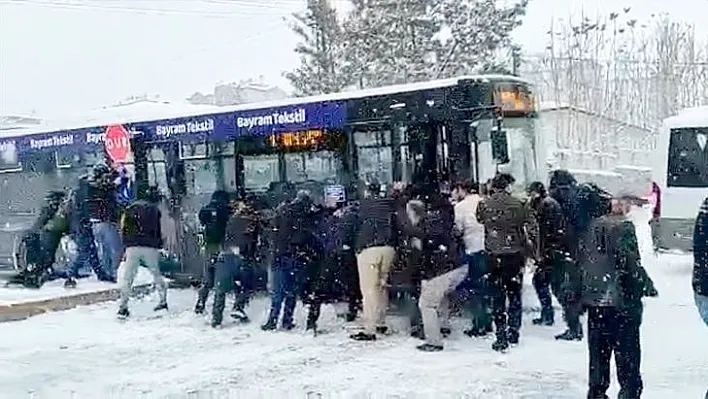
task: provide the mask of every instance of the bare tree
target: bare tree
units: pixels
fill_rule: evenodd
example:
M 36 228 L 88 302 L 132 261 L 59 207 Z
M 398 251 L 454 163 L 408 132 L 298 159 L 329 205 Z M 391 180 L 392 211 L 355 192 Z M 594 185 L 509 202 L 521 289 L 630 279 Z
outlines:
M 673 21 L 665 15 L 655 15 L 643 25 L 633 16 L 630 8 L 624 9 L 594 18 L 583 15 L 577 20 L 572 19 L 553 21 L 548 32 L 548 45 L 544 54 L 526 59 L 525 66 L 529 77 L 538 84 L 539 99 L 582 109 L 627 124 L 655 131 L 661 120 L 684 108 L 708 103 L 708 38 L 697 38 L 693 26 Z M 572 132 L 563 132 L 564 137 L 556 137 L 560 146 L 579 151 L 589 151 L 615 156 L 629 148 L 649 151 L 655 144 L 655 136 L 648 134 L 641 137 L 631 137 L 620 131 L 593 131 L 588 127 L 590 133 L 574 137 Z

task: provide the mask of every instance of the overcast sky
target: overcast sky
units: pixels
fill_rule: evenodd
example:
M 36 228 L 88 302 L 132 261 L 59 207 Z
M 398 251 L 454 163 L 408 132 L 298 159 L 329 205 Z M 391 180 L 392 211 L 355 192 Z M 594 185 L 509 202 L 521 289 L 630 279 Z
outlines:
M 34 109 L 39 116 L 53 116 L 63 113 L 74 113 L 111 104 L 133 94 L 159 94 L 164 100 L 179 100 L 196 91 L 210 91 L 216 82 L 262 77 L 267 83 L 287 87 L 281 71 L 295 67 L 297 60 L 292 50 L 297 40 L 292 34 L 285 19 L 304 5 L 303 0 L 0 0 L 0 115 L 29 113 Z M 614 10 L 614 7 L 631 6 L 636 17 L 643 18 L 653 13 L 668 12 L 672 17 L 699 24 L 699 16 L 708 14 L 708 0 L 531 0 L 528 16 L 516 35 L 527 53 L 542 52 L 545 45 L 545 33 L 553 17 L 567 17 L 582 10 L 589 14 Z M 699 34 L 708 37 L 708 28 L 704 22 Z

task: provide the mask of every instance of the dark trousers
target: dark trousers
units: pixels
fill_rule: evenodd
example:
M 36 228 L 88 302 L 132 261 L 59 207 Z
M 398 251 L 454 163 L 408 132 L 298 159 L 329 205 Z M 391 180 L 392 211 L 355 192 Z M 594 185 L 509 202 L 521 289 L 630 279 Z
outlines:
M 491 282 L 492 304 L 492 313 L 498 338 L 505 339 L 508 330 L 518 333 L 521 327 L 522 309 L 522 298 L 523 270 L 525 263 L 525 258 L 523 254 L 518 253 L 516 254 L 493 254 L 490 256 L 491 268 L 490 278 Z
M 641 305 L 639 305 L 639 309 L 627 310 L 610 307 L 589 307 L 588 312 L 589 375 L 589 384 L 588 399 L 605 398 L 605 394 L 610 385 L 610 359 L 614 352 L 618 380 L 621 388 L 618 399 L 639 399 L 643 389 L 643 385 L 640 370 L 641 359 L 640 330 L 642 314 Z
M 245 309 L 249 302 L 252 291 L 253 283 L 253 271 L 249 262 L 239 256 L 230 254 L 220 256 L 214 267 L 215 291 L 214 301 L 212 313 L 212 324 L 221 324 L 225 307 L 225 298 L 228 292 L 234 292 L 235 298 L 233 309 L 234 311 L 245 312 Z
M 304 266 L 293 256 L 285 255 L 276 256 L 272 270 L 272 290 L 270 295 L 271 305 L 267 324 L 276 325 L 282 309 L 283 314 L 282 319 L 282 326 L 292 326 L 297 297 L 301 290 L 302 278 L 304 271 Z
M 467 280 L 462 284 L 466 286 L 468 292 L 468 308 L 472 321 L 472 328 L 478 330 L 491 331 L 492 319 L 492 287 L 490 287 L 490 280 L 489 259 L 485 252 L 482 251 L 471 254 L 464 254 L 464 263 L 468 265 L 468 275 Z
M 208 296 L 215 283 L 215 266 L 218 259 L 219 250 L 218 246 L 212 245 L 208 245 L 205 250 L 204 256 L 205 258 L 205 263 L 203 269 L 203 273 L 201 285 L 198 291 L 197 298 L 197 307 L 202 308 L 205 306 Z
M 338 301 L 342 299 L 346 300 L 348 304 L 348 313 L 351 317 L 355 317 L 361 307 L 361 294 L 356 259 L 352 251 L 329 253 L 317 264 L 307 265 L 312 268 L 308 275 L 308 279 L 306 292 L 307 296 L 306 300 L 308 307 L 308 326 L 313 327 L 320 317 L 322 304 Z

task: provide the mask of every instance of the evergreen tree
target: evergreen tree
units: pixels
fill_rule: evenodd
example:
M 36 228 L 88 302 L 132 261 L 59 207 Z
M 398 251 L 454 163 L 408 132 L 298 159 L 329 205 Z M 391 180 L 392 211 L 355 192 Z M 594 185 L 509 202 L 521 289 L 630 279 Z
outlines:
M 430 79 L 437 59 L 436 55 L 441 49 L 440 42 L 435 38 L 442 28 L 442 18 L 441 9 L 434 0 L 352 0 L 353 10 L 344 24 L 347 46 L 347 59 L 351 74 L 360 86 L 379 86 L 389 84 L 413 82 Z
M 453 76 L 474 73 L 510 73 L 518 68 L 520 47 L 514 44 L 511 34 L 513 30 L 521 25 L 529 0 L 520 0 L 515 4 L 509 7 L 501 7 L 496 0 L 442 0 L 441 4 L 446 26 L 450 28 L 451 37 L 444 42 L 444 50 L 440 56 L 440 68 L 438 72 L 439 77 Z
M 294 50 L 300 57 L 300 66 L 294 70 L 285 74 L 285 76 L 295 88 L 296 95 L 311 95 L 338 92 L 350 84 L 351 80 L 345 70 L 344 59 L 344 51 L 345 45 L 342 28 L 335 9 L 330 5 L 328 0 L 308 0 L 306 11 L 302 13 L 294 14 L 293 31 L 302 39 Z

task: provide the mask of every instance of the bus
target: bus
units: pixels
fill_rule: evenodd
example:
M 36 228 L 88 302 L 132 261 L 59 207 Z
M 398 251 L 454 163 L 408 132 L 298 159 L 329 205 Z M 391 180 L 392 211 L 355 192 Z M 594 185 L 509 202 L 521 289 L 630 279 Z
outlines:
M 708 106 L 684 109 L 677 114 L 664 120 L 661 134 L 658 141 L 656 157 L 658 164 L 654 165 L 653 172 L 654 181 L 662 188 L 661 211 L 659 222 L 659 236 L 661 247 L 688 250 L 692 248 L 693 229 L 700 205 L 708 195 L 708 149 L 706 144 L 708 137 Z
M 466 179 L 485 181 L 500 171 L 513 173 L 520 188 L 534 180 L 545 180 L 547 173 L 544 141 L 536 127 L 537 110 L 532 85 L 521 78 L 504 75 L 480 75 L 399 85 L 348 92 L 218 108 L 218 112 L 189 114 L 176 118 L 172 116 L 114 121 L 131 132 L 132 161 L 126 166 L 133 172 L 137 189 L 155 184 L 166 194 L 188 225 L 194 225 L 197 210 L 206 203 L 214 190 L 221 189 L 241 195 L 273 199 L 286 181 L 321 198 L 328 187 L 342 187 L 348 199 L 356 199 L 367 182 L 377 181 L 385 187 L 396 181 L 437 183 Z M 36 129 L 20 136 L 0 137 L 0 214 L 35 212 L 46 191 L 73 185 L 76 177 L 98 162 L 105 162 L 104 141 L 106 126 L 58 126 Z

